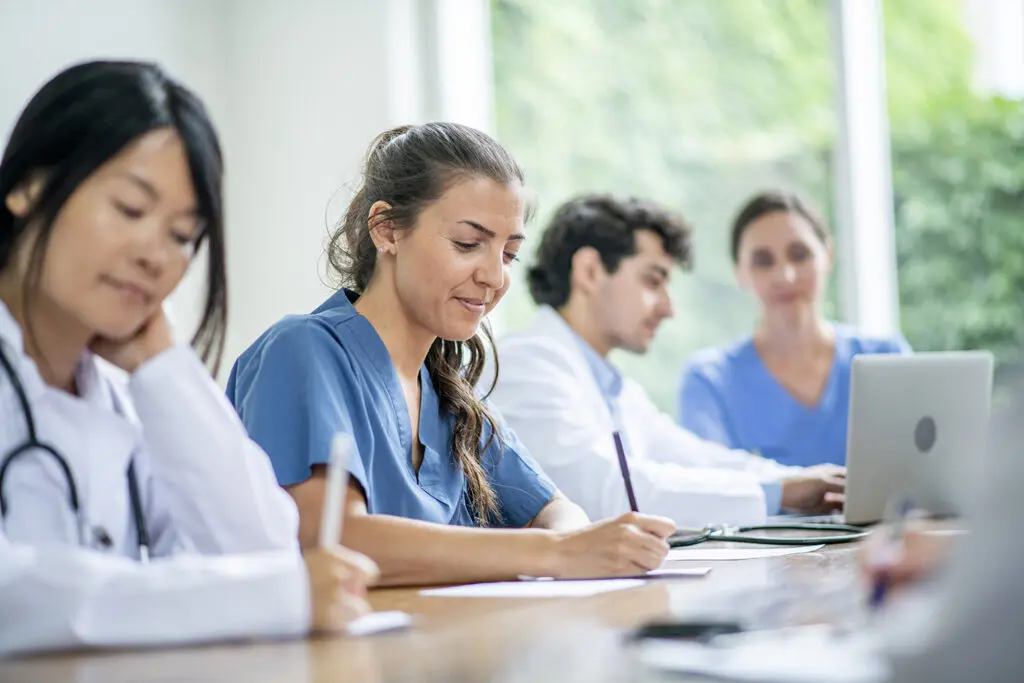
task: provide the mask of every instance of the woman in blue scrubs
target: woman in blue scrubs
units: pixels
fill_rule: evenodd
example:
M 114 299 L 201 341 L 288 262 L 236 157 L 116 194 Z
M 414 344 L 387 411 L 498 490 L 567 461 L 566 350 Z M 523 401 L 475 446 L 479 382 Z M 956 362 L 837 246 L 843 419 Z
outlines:
M 487 330 L 482 321 L 508 290 L 514 261 L 522 244 L 526 211 L 522 172 L 513 158 L 493 139 L 473 129 L 447 122 L 397 128 L 380 135 L 368 150 L 362 182 L 328 248 L 328 260 L 343 287 L 310 314 L 286 317 L 263 334 L 237 361 L 229 378 L 228 394 L 253 438 L 270 454 L 279 482 L 292 494 L 300 509 L 300 539 L 305 547 L 316 544 L 330 443 L 336 432 L 352 434 L 357 452 L 349 459 L 350 485 L 343 536 L 345 545 L 366 553 L 379 564 L 384 584 L 434 584 L 507 579 L 520 575 L 587 576 L 631 574 L 659 567 L 667 553 L 666 537 L 675 530 L 670 520 L 633 514 L 592 525 L 581 509 L 564 498 L 474 388 L 483 368 Z
M 820 304 L 833 263 L 833 245 L 823 220 L 796 195 L 777 192 L 757 194 L 743 206 L 733 224 L 731 236 L 732 256 L 741 285 L 757 297 L 762 313 L 753 336 L 726 347 L 699 351 L 683 371 L 679 391 L 678 422 L 702 437 L 736 448 L 751 450 L 788 465 L 808 466 L 826 463 L 845 464 L 850 372 L 853 357 L 862 353 L 903 353 L 911 350 L 902 336 L 873 336 L 823 318 Z

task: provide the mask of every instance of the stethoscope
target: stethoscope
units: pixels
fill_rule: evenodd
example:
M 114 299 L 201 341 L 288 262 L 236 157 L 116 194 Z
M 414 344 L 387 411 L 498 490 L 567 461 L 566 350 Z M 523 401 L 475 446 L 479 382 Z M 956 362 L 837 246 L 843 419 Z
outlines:
M 718 525 L 709 525 L 701 529 L 679 529 L 667 539 L 669 546 L 675 548 L 692 546 L 711 541 L 730 542 L 781 546 L 809 546 L 838 544 L 854 542 L 867 536 L 869 532 L 865 528 L 839 523 L 781 523 L 744 526 Z M 630 508 L 633 512 L 639 512 L 621 432 L 617 430 L 612 434 L 621 474 Z M 801 531 L 826 532 L 826 535 L 790 537 L 782 536 L 747 535 L 759 531 Z
M 667 539 L 669 546 L 675 548 L 692 546 L 711 541 L 732 542 L 781 546 L 800 546 L 840 544 L 857 541 L 867 536 L 869 532 L 861 527 L 838 523 L 781 523 L 747 526 L 710 525 L 700 530 L 681 529 Z M 750 532 L 767 531 L 791 531 L 821 531 L 825 535 L 791 537 L 756 535 L 749 535 Z
M 81 515 L 78 491 L 74 477 L 66 460 L 54 447 L 39 440 L 33 412 L 20 379 L 0 343 L 0 363 L 11 382 L 22 411 L 27 428 L 27 439 L 0 457 L 0 521 L 5 520 L 8 507 L 3 486 L 5 477 L 10 466 L 17 458 L 33 450 L 48 454 L 59 466 L 65 478 L 68 490 L 68 503 L 78 523 L 79 545 L 86 545 L 86 530 Z M 137 536 L 140 561 L 148 562 L 151 546 L 140 496 L 134 458 L 132 458 L 127 469 L 128 486 L 130 503 Z M 114 544 L 105 531 L 100 528 L 97 532 L 97 540 L 103 545 L 108 547 Z M 113 396 L 116 410 L 119 404 L 116 395 Z

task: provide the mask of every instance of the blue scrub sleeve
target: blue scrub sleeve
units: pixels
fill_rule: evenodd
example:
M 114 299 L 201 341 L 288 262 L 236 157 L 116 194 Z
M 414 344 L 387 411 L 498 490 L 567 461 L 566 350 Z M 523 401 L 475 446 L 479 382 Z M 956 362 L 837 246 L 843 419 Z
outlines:
M 498 432 L 501 436 L 501 445 L 497 439 L 493 440 L 484 455 L 484 466 L 492 486 L 498 498 L 502 518 L 498 525 L 509 528 L 522 528 L 529 524 L 551 500 L 557 491 L 556 486 L 529 454 L 525 446 L 499 416 L 494 407 L 489 404 L 488 408 L 498 425 Z
M 729 446 L 733 446 L 726 423 L 725 413 L 721 406 L 719 396 L 712 384 L 702 373 L 691 367 L 684 370 L 681 378 L 677 403 L 677 422 L 683 427 L 704 439 Z
M 353 433 L 349 410 L 346 405 L 339 364 L 344 363 L 338 350 L 338 342 L 328 330 L 315 324 L 287 326 L 276 332 L 252 357 L 240 359 L 232 373 L 233 382 L 229 382 L 229 395 L 250 435 L 269 455 L 279 483 L 283 486 L 296 484 L 309 479 L 313 465 L 329 463 L 331 442 L 338 432 Z M 348 467 L 350 473 L 366 490 L 365 464 L 357 454 L 351 454 Z

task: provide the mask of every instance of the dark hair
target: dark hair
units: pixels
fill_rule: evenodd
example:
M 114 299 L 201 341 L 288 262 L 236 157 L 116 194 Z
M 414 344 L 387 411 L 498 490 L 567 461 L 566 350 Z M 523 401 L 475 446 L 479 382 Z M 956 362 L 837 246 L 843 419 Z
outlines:
M 569 301 L 571 290 L 572 257 L 582 248 L 591 247 L 598 252 L 606 271 L 614 274 L 623 259 L 637 253 L 635 233 L 641 230 L 650 230 L 660 237 L 664 250 L 684 268 L 691 266 L 690 228 L 680 217 L 653 202 L 631 197 L 621 198 L 600 194 L 588 194 L 572 198 L 557 209 L 544 232 L 528 274 L 529 289 L 535 303 L 559 308 Z
M 196 250 L 205 242 L 209 251 L 206 299 L 200 325 L 192 341 L 205 362 L 212 358 L 214 372 L 222 355 L 227 314 L 227 292 L 222 205 L 222 155 L 215 130 L 200 99 L 153 64 L 122 61 L 96 61 L 74 65 L 55 76 L 34 95 L 16 123 L 0 162 L 0 271 L 6 270 L 22 241 L 38 228 L 29 263 L 25 292 L 38 287 L 42 266 L 55 219 L 68 199 L 91 174 L 142 135 L 157 128 L 174 128 L 186 151 L 202 229 L 195 242 Z M 5 198 L 18 187 L 36 177 L 42 180 L 42 188 L 25 218 L 16 217 L 6 206 Z
M 794 213 L 808 221 L 817 237 L 826 245 L 829 241 L 829 235 L 824 221 L 818 213 L 812 208 L 797 194 L 778 190 L 760 192 L 750 198 L 739 211 L 732 224 L 731 233 L 731 255 L 734 263 L 738 263 L 740 243 L 744 234 L 751 224 L 762 217 L 775 212 Z
M 508 185 L 524 183 L 523 172 L 517 163 L 499 143 L 480 131 L 459 124 L 438 122 L 414 126 L 402 126 L 382 133 L 372 143 L 363 164 L 362 184 L 351 201 L 344 217 L 332 236 L 328 248 L 328 262 L 341 279 L 341 284 L 361 294 L 370 282 L 376 266 L 376 251 L 370 235 L 369 213 L 373 204 L 381 200 L 391 207 L 375 215 L 374 222 L 389 222 L 398 229 L 412 229 L 421 212 L 440 197 L 454 183 L 463 178 L 480 176 Z M 451 452 L 466 476 L 470 507 L 480 525 L 500 517 L 496 497 L 481 462 L 481 456 L 498 433 L 495 421 L 474 391 L 485 364 L 485 339 L 494 352 L 494 345 L 489 328 L 484 324 L 483 331 L 464 342 L 436 338 L 428 353 L 426 363 L 442 408 L 454 416 Z M 487 442 L 481 445 L 485 422 L 491 428 Z

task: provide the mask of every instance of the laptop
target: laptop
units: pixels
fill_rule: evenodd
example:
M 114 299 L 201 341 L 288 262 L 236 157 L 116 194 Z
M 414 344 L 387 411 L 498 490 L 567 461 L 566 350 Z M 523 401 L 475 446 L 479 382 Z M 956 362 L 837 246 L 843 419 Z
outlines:
M 979 460 L 984 457 L 989 426 L 994 363 L 993 355 L 985 350 L 887 355 L 858 355 L 852 362 L 847 448 L 846 500 L 842 517 L 847 524 L 863 525 L 881 521 L 889 499 L 904 497 L 933 516 L 958 516 L 965 491 L 979 469 Z

